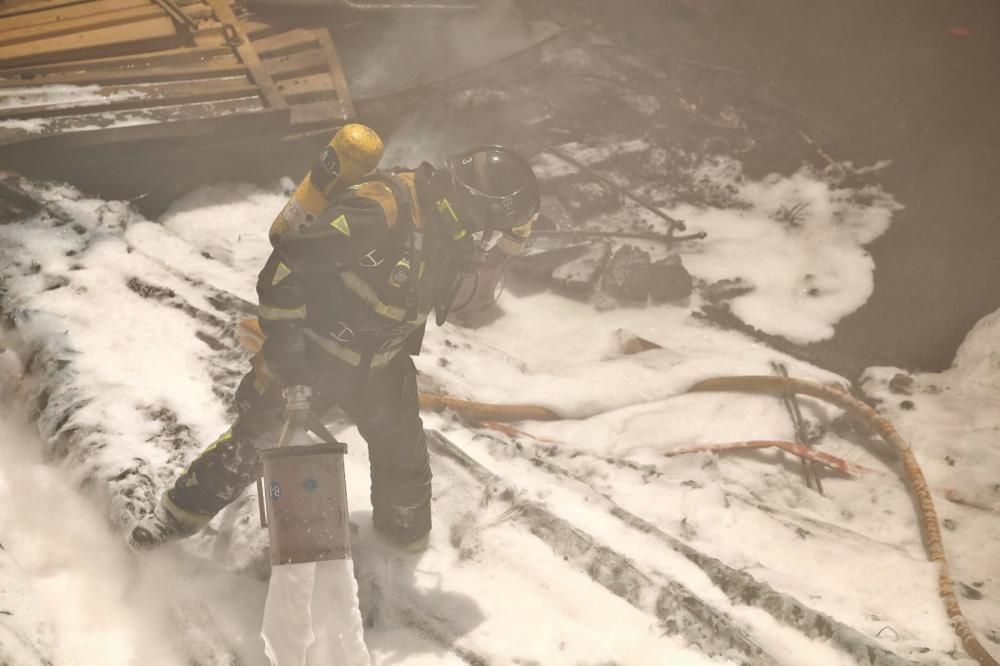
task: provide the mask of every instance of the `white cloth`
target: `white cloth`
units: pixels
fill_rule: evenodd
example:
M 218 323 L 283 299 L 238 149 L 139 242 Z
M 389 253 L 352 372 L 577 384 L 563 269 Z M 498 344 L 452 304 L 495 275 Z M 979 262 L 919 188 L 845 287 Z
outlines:
M 371 659 L 363 638 L 362 620 L 358 603 L 358 591 L 351 558 L 318 562 L 273 566 L 271 575 L 261 631 L 267 656 L 273 666 L 371 666 Z

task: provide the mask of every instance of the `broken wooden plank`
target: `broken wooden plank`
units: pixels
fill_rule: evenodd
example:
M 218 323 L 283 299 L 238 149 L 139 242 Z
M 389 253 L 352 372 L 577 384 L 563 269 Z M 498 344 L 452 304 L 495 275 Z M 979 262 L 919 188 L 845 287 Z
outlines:
M 273 79 L 280 80 L 323 72 L 326 68 L 326 59 L 323 53 L 317 49 L 311 49 L 277 57 L 263 59 L 264 66 L 269 70 Z
M 262 96 L 271 107 L 278 108 L 287 108 L 287 104 L 267 70 L 263 65 L 254 47 L 250 41 L 245 28 L 236 17 L 231 7 L 226 0 L 208 0 L 209 5 L 221 23 L 230 26 L 238 41 L 235 48 L 241 60 L 247 67 L 254 82 L 259 86 Z
M 224 44 L 235 46 L 239 39 L 235 33 L 227 28 L 228 22 L 214 19 L 208 19 L 199 24 L 199 30 L 194 36 L 195 45 L 206 46 Z M 240 27 L 245 38 L 254 40 L 275 34 L 280 29 L 271 23 L 248 17 L 240 19 Z
M 290 102 L 299 102 L 318 101 L 322 99 L 329 99 L 335 97 L 334 85 L 331 77 L 327 71 L 321 73 L 285 80 L 278 83 L 278 88 L 283 98 Z
M 6 6 L 0 6 L 0 17 L 18 15 L 36 12 L 58 7 L 79 4 L 83 4 L 82 0 L 28 0 L 30 1 L 20 2 Z
M 6 146 L 4 150 L 4 159 L 14 159 L 18 153 L 36 155 L 51 151 L 53 153 L 92 147 L 109 147 L 113 145 L 150 141 L 178 141 L 184 139 L 214 137 L 225 135 L 243 135 L 258 136 L 271 133 L 278 134 L 288 127 L 289 110 L 268 108 L 262 110 L 158 123 L 113 127 L 83 131 L 66 132 L 38 137 L 28 142 Z
M 34 77 L 30 79 L 0 79 L 0 88 L 33 87 L 48 85 L 122 85 L 217 78 L 247 75 L 247 69 L 233 56 L 206 60 L 201 62 L 176 66 L 84 71 Z
M 85 112 L 107 112 L 224 99 L 256 96 L 259 90 L 244 77 L 228 79 L 211 79 L 199 81 L 187 81 L 140 87 L 118 86 L 106 86 L 95 92 L 98 99 L 91 98 L 80 104 L 66 103 L 17 107 L 0 109 L 0 120 L 39 118 L 79 114 Z
M 216 57 L 206 57 L 178 65 L 152 66 L 147 67 L 135 66 L 112 69 L 101 69 L 37 75 L 28 79 L 12 78 L 0 78 L 0 89 L 59 84 L 88 85 L 121 85 L 216 78 L 249 75 L 247 68 L 226 47 L 224 55 Z M 326 58 L 317 48 L 275 58 L 263 59 L 263 63 L 275 81 L 322 72 L 326 67 Z
M 261 57 L 276 57 L 319 45 L 317 31 L 302 29 L 297 29 L 254 40 L 253 46 Z
M 12 29 L 5 25 L 0 24 L 4 29 L 0 36 L 0 46 L 57 37 L 94 29 L 131 23 L 166 16 L 165 11 L 154 5 L 145 2 L 143 5 L 114 11 L 95 13 L 73 18 Z
M 111 11 L 115 11 L 137 7 L 150 7 L 150 0 L 95 0 L 90 2 L 11 16 L 0 16 L 0 24 L 5 30 L 11 30 L 48 23 L 73 19 L 85 16 L 92 16 Z
M 334 84 L 346 118 L 353 118 L 355 114 L 353 103 L 346 81 L 344 73 L 331 38 L 326 29 L 316 31 L 320 46 L 326 56 L 330 74 L 333 78 Z
M 138 0 L 123 0 L 122 7 L 110 10 L 104 10 L 85 13 L 80 16 L 67 17 L 35 24 L 25 25 L 19 27 L 10 25 L 12 19 L 0 20 L 0 46 L 26 42 L 129 23 L 172 15 L 161 7 L 144 0 L 136 6 L 131 6 Z M 184 8 L 172 6 L 178 14 L 184 17 L 183 25 L 189 28 L 196 25 L 195 20 L 210 17 L 211 13 L 206 4 L 194 3 Z M 156 0 L 164 3 L 168 0 Z M 176 23 L 179 19 L 172 17 Z
M 0 47 L 0 69 L 23 65 L 48 63 L 57 61 L 92 57 L 98 55 L 120 55 L 145 50 L 154 50 L 179 46 L 180 41 L 172 20 L 165 16 L 118 26 L 112 26 L 70 35 L 46 38 L 25 43 Z
M 240 113 L 259 112 L 264 108 L 259 96 L 244 98 L 192 103 L 128 111 L 87 113 L 77 115 L 53 117 L 39 121 L 0 121 L 0 146 L 34 141 L 43 137 L 78 131 L 96 131 L 110 129 L 127 124 L 134 125 L 160 123 L 170 123 L 207 118 L 215 118 Z M 34 127 L 33 131 L 25 128 Z
M 348 117 L 340 100 L 332 99 L 322 101 L 291 105 L 291 124 L 296 127 L 318 125 L 330 127 L 343 123 Z
M 236 58 L 228 46 L 208 46 L 206 47 L 176 48 L 151 53 L 135 54 L 120 56 L 79 59 L 62 62 L 6 68 L 4 63 L 0 62 L 0 77 L 32 77 L 75 72 L 90 72 L 96 70 L 109 70 L 176 65 L 201 62 L 206 59 L 229 56 L 235 62 Z
M 173 0 L 153 0 L 164 12 L 173 19 L 178 31 L 186 35 L 190 41 L 191 34 L 198 30 L 198 24 L 192 17 Z
M 266 21 L 255 18 L 252 15 L 241 19 L 241 26 L 248 38 L 256 40 L 277 34 L 278 27 L 273 24 Z

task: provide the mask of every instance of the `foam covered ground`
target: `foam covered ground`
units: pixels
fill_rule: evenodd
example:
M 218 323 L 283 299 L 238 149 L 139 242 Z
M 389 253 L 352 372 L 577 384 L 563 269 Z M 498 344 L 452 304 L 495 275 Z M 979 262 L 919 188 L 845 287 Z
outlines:
M 464 399 L 544 404 L 566 417 L 559 421 L 515 424 L 529 435 L 506 434 L 460 421 L 450 414 L 427 414 L 425 421 L 500 479 L 511 492 L 494 494 L 463 466 L 437 457 L 432 549 L 418 559 L 387 553 L 371 532 L 365 444 L 348 423 L 335 421 L 335 432 L 350 445 L 348 468 L 352 518 L 359 526 L 357 557 L 381 613 L 366 637 L 377 662 L 389 664 L 467 663 L 473 656 L 489 663 L 644 664 L 761 663 L 843 665 L 858 663 L 834 642 L 793 629 L 760 609 L 729 598 L 690 560 L 598 508 L 608 500 L 670 535 L 859 632 L 872 645 L 919 663 L 960 663 L 907 494 L 891 457 L 830 408 L 802 398 L 804 416 L 824 433 L 819 449 L 870 469 L 858 479 L 824 472 L 825 496 L 805 488 L 797 459 L 774 451 L 664 456 L 672 447 L 753 439 L 794 439 L 792 423 L 776 397 L 684 393 L 695 381 L 714 376 L 773 373 L 771 362 L 784 362 L 793 377 L 844 384 L 842 379 L 690 315 L 699 303 L 598 310 L 546 292 L 518 296 L 508 291 L 499 300 L 505 315 L 481 329 L 430 328 L 418 364 L 423 385 Z M 227 403 L 247 365 L 233 326 L 252 311 L 255 274 L 268 254 L 267 229 L 288 193 L 277 183 L 272 190 L 228 184 L 195 191 L 156 221 L 145 220 L 123 203 L 100 201 L 63 186 L 26 185 L 47 207 L 36 217 L 0 227 L 0 305 L 6 320 L 4 343 L 18 354 L 5 373 L 5 397 L 36 411 L 44 458 L 121 532 L 228 423 Z M 863 246 L 885 230 L 894 205 L 886 195 L 839 190 L 809 171 L 756 183 L 711 171 L 709 177 L 734 181 L 746 206 L 682 210 L 691 227 L 710 230 L 710 240 L 683 257 L 695 275 L 710 280 L 739 276 L 757 288 L 732 304 L 741 318 L 762 330 L 799 341 L 828 337 L 834 324 L 870 296 L 873 265 Z M 941 512 L 954 575 L 968 589 L 964 605 L 976 631 L 996 648 L 1000 618 L 1000 530 L 997 526 L 997 315 L 972 332 L 950 372 L 893 381 L 898 369 L 870 369 L 863 385 L 909 439 L 925 468 Z M 197 579 L 224 641 L 245 664 L 262 663 L 258 620 L 267 568 L 266 536 L 258 525 L 252 488 L 202 532 L 170 553 L 167 564 Z M 764 651 L 756 663 L 736 648 L 707 652 L 694 646 L 684 631 L 643 610 L 644 595 L 612 590 L 522 522 L 525 506 L 541 507 L 621 556 L 650 580 L 674 582 Z M 49 613 L 47 618 L 9 629 L 44 643 L 79 630 L 82 616 Z M 67 663 L 133 663 L 136 657 L 111 638 L 67 659 Z M 618 343 L 621 328 L 660 344 L 664 348 L 625 356 Z M 47 565 L 30 549 L 10 549 L 11 558 L 37 582 Z M 135 621 L 169 642 L 174 624 L 137 615 Z M 791 225 L 776 212 L 809 201 L 805 219 Z M 44 610 L 49 598 L 10 592 L 19 610 L 29 597 Z M 89 554 L 81 549 L 53 554 L 65 566 Z M 139 566 L 138 579 L 163 576 L 163 569 Z M 6 512 L 3 526 L 16 531 L 20 514 Z

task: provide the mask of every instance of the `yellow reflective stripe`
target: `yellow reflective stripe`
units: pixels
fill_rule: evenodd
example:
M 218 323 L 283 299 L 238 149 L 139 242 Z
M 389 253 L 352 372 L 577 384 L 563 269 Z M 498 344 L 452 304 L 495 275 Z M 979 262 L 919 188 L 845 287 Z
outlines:
M 406 310 L 400 307 L 388 305 L 381 301 L 374 289 L 353 272 L 346 271 L 339 274 L 342 280 L 346 286 L 363 300 L 379 314 L 386 317 L 400 322 L 404 321 L 406 314 Z
M 323 336 L 310 329 L 304 329 L 304 335 L 330 354 L 335 356 L 355 367 L 359 366 L 362 358 L 360 353 L 347 347 L 333 339 Z M 402 344 L 393 349 L 374 355 L 372 359 L 371 368 L 378 368 L 387 365 L 402 348 Z
M 456 223 L 459 222 L 459 219 L 447 198 L 442 198 L 435 203 L 439 212 L 443 213 L 447 212 Z
M 512 234 L 526 239 L 532 233 L 533 224 L 539 215 L 536 213 L 525 223 L 519 226 L 513 227 L 510 230 Z
M 347 223 L 346 214 L 342 214 L 332 221 L 329 225 L 344 235 L 350 238 L 351 234 L 350 229 Z
M 187 530 L 197 532 L 211 521 L 213 514 L 202 514 L 186 510 L 178 506 L 170 495 L 171 491 L 167 491 L 161 497 L 160 501 L 164 509 Z
M 275 286 L 279 283 L 286 277 L 291 274 L 291 270 L 283 263 L 279 262 L 275 270 L 272 280 L 271 285 Z
M 205 454 L 215 449 L 219 444 L 227 441 L 232 439 L 232 429 L 230 428 L 221 435 L 214 441 L 206 447 L 206 449 L 198 456 L 200 457 Z
M 498 242 L 498 246 L 506 255 L 516 256 L 521 254 L 525 248 L 528 239 L 521 239 L 503 234 Z
M 350 349 L 335 341 L 320 335 L 310 329 L 305 329 L 303 332 L 306 337 L 314 342 L 329 353 L 343 360 L 353 366 L 359 366 L 361 358 L 360 353 Z
M 307 310 L 305 305 L 295 308 L 282 308 L 260 305 L 258 312 L 258 318 L 268 320 L 296 320 L 305 319 L 307 315 Z
M 440 213 L 448 213 L 455 223 L 461 226 L 461 223 L 451 204 L 446 197 L 436 201 L 436 207 Z M 462 238 L 467 234 L 464 228 L 460 228 L 460 230 L 453 233 L 453 239 L 458 240 Z

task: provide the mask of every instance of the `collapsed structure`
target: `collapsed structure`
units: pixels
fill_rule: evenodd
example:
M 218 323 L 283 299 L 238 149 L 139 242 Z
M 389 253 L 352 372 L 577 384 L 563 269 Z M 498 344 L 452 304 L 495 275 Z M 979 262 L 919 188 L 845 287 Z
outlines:
M 310 145 L 328 138 L 333 129 L 354 116 L 354 106 L 329 31 L 270 22 L 224 0 L 90 0 L 80 1 L 25 0 L 0 5 L 0 165 L 28 176 L 79 180 L 80 171 L 111 171 L 137 184 L 176 160 L 184 166 L 177 169 L 205 175 L 216 159 L 261 161 L 287 145 Z

